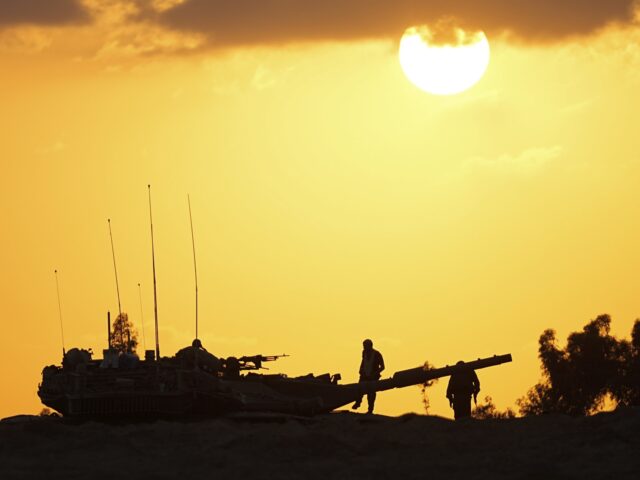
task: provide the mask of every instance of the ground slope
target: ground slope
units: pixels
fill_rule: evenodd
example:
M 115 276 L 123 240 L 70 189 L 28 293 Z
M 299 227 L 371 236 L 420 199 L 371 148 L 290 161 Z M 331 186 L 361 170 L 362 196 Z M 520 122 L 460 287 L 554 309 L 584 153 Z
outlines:
M 61 479 L 118 477 L 171 479 L 190 478 L 365 478 L 369 479 L 422 478 L 510 479 L 525 478 L 595 479 L 599 478 L 640 479 L 640 409 L 635 408 L 583 418 L 552 415 L 519 419 L 456 422 L 436 417 L 409 415 L 398 418 L 339 413 L 311 418 L 261 416 L 188 422 L 161 421 L 130 425 L 116 425 L 95 423 L 69 424 L 58 419 L 43 417 L 14 417 L 0 422 L 0 478 Z

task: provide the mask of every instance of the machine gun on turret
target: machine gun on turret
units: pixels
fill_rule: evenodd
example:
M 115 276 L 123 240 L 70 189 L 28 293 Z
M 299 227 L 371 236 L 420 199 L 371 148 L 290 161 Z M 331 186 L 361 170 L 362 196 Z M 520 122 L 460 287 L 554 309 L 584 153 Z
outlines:
M 251 370 L 268 369 L 267 367 L 263 367 L 262 364 L 264 362 L 268 362 L 275 361 L 280 358 L 287 357 L 290 356 L 286 354 L 276 355 L 268 355 L 266 356 L 258 354 L 260 355 L 248 356 L 243 356 L 238 359 L 240 370 Z

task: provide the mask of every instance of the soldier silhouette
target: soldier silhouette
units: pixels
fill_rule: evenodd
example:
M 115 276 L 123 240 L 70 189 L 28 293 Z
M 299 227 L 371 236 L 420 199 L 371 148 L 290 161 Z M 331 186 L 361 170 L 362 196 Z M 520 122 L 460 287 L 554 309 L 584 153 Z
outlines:
M 446 396 L 449 399 L 450 405 L 454 410 L 454 416 L 456 420 L 462 418 L 471 416 L 471 397 L 476 398 L 480 390 L 480 383 L 476 372 L 472 369 L 466 369 L 452 374 L 449 380 Z M 455 365 L 461 365 L 465 362 L 460 361 Z
M 381 373 L 385 368 L 384 361 L 381 353 L 373 348 L 373 342 L 369 339 L 365 339 L 363 342 L 363 346 L 362 359 L 359 371 L 360 378 L 360 382 L 374 381 L 379 379 Z M 368 409 L 369 414 L 373 413 L 376 396 L 376 392 L 367 393 Z M 352 409 L 357 409 L 361 406 L 362 396 L 352 405 Z
M 188 368 L 194 368 L 196 365 L 206 370 L 213 372 L 219 371 L 222 365 L 220 359 L 206 350 L 199 339 L 194 339 L 191 346 L 186 347 L 178 351 L 175 356 L 182 366 Z

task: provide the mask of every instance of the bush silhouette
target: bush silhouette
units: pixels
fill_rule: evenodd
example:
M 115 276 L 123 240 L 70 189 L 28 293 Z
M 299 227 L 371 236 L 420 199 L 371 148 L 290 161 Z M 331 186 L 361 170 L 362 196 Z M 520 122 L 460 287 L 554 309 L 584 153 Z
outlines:
M 425 413 L 425 414 L 429 414 L 430 404 L 430 400 L 427 391 L 427 389 L 437 383 L 438 379 L 434 379 L 428 380 L 419 387 L 421 387 L 422 401 Z M 431 370 L 435 367 L 427 361 L 424 362 L 423 368 L 426 370 Z
M 515 412 L 510 408 L 508 408 L 504 411 L 499 411 L 493 402 L 492 397 L 490 396 L 485 396 L 484 401 L 476 405 L 472 412 L 472 417 L 478 419 L 504 419 L 515 418 L 516 416 Z

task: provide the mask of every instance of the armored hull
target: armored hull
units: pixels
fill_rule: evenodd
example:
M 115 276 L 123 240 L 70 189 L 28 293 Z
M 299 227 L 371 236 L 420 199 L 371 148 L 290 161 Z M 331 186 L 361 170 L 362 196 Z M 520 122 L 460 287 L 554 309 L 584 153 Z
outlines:
M 45 368 L 38 392 L 43 404 L 69 418 L 107 418 L 125 419 L 203 416 L 215 416 L 238 412 L 266 412 L 305 415 L 327 413 L 356 401 L 364 394 L 421 384 L 428 380 L 443 377 L 464 369 L 479 369 L 511 361 L 511 356 L 507 354 L 441 368 L 426 370 L 422 367 L 396 372 L 392 377 L 375 381 L 339 385 L 339 375 L 312 375 L 291 378 L 281 374 L 266 374 L 211 371 L 197 366 L 186 368 L 171 359 L 156 361 L 143 361 L 127 368 L 104 368 L 104 361 L 94 360 L 69 367 L 51 366 Z

